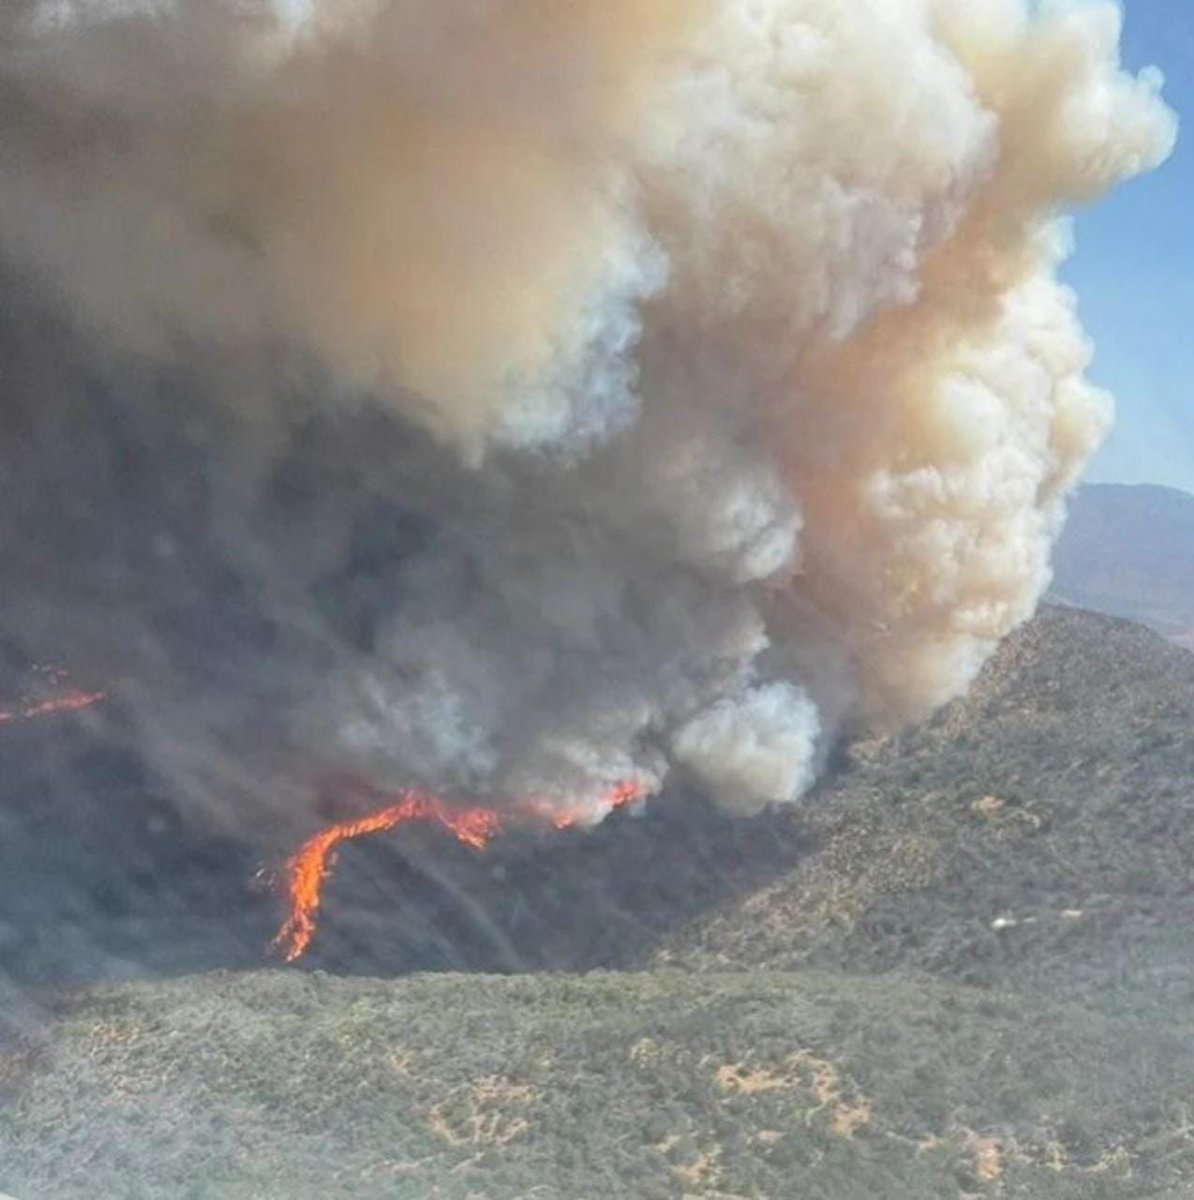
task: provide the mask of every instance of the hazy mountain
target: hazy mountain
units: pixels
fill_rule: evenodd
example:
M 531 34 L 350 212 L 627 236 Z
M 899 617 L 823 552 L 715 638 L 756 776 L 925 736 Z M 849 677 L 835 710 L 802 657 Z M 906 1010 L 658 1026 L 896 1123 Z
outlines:
M 1136 486 L 1101 484 L 1083 487 L 1072 500 L 1069 520 L 1055 555 L 1054 600 L 1139 621 L 1194 649 L 1194 496 L 1174 489 L 1145 485 Z
M 466 964 L 494 962 L 498 948 L 531 964 L 623 967 L 589 976 L 457 974 L 365 980 L 298 971 L 208 975 L 94 987 L 64 997 L 0 1053 L 0 1188 L 37 1200 L 107 1197 L 550 1197 L 825 1197 L 1155 1198 L 1188 1196 L 1194 1184 L 1194 1139 L 1188 1105 L 1194 1085 L 1194 830 L 1194 657 L 1138 626 L 1082 612 L 1050 609 L 1008 642 L 970 695 L 915 735 L 854 743 L 801 811 L 724 826 L 692 804 L 613 822 L 591 835 L 498 856 L 442 856 L 405 895 L 360 878 L 395 867 L 383 837 L 343 859 L 321 953 L 347 975 L 390 970 L 440 954 Z

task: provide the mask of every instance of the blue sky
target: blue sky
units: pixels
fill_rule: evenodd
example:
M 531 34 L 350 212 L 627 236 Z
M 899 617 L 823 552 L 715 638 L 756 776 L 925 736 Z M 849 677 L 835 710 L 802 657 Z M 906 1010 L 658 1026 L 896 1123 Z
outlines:
M 1116 394 L 1120 408 L 1117 428 L 1090 472 L 1093 480 L 1162 483 L 1194 492 L 1194 0 L 1125 0 L 1124 64 L 1134 70 L 1154 63 L 1165 73 L 1167 102 L 1186 120 L 1175 156 L 1154 175 L 1130 183 L 1093 209 L 1078 214 L 1078 251 L 1064 273 L 1079 293 L 1082 317 L 1097 346 L 1093 377 Z

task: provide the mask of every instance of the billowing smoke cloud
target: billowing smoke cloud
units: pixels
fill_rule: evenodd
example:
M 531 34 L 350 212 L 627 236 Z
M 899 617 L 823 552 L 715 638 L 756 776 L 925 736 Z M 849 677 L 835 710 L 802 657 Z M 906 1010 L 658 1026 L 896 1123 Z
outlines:
M 148 445 L 149 477 L 176 470 L 175 442 L 203 480 L 204 542 L 266 633 L 193 638 L 192 653 L 234 663 L 198 691 L 181 667 L 179 622 L 141 623 L 152 587 L 127 584 L 102 626 L 147 728 L 180 778 L 217 748 L 223 774 L 201 786 L 250 791 L 267 758 L 276 776 L 343 772 L 494 797 L 536 797 L 594 816 L 614 780 L 656 789 L 674 772 L 744 814 L 800 797 L 845 721 L 888 725 L 920 718 L 963 690 L 1002 636 L 1030 614 L 1045 586 L 1066 493 L 1109 427 L 1111 400 L 1083 379 L 1090 352 L 1056 268 L 1069 247 L 1062 211 L 1163 160 L 1176 131 L 1154 77 L 1121 73 L 1115 6 L 988 0 L 323 0 L 298 27 L 248 0 L 26 3 L 0 23 L 0 252 L 15 295 L 72 328 L 72 355 L 104 380 L 109 408 Z M 197 556 L 167 540 L 160 556 Z

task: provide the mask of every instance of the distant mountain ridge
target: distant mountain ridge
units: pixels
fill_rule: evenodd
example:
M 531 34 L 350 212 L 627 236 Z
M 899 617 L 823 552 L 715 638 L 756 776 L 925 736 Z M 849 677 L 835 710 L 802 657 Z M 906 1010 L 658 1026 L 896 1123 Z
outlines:
M 1050 598 L 1056 602 L 1124 617 L 1144 624 L 1194 650 L 1194 495 L 1171 488 L 1149 485 L 1092 484 L 1082 488 L 1072 502 L 1069 519 L 1055 555 L 1055 578 Z

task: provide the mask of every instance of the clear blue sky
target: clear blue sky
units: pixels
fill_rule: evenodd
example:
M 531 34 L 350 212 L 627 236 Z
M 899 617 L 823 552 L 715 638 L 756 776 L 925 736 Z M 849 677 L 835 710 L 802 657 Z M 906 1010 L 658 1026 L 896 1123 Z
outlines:
M 1119 404 L 1119 425 L 1093 467 L 1091 478 L 1106 481 L 1162 483 L 1194 492 L 1194 0 L 1125 0 L 1124 64 L 1133 70 L 1156 64 L 1166 74 L 1166 100 L 1185 120 L 1175 156 L 1154 175 L 1130 183 L 1095 208 L 1078 214 L 1078 252 L 1064 273 L 1079 292 L 1082 317 L 1097 346 L 1093 377 L 1116 394 Z

